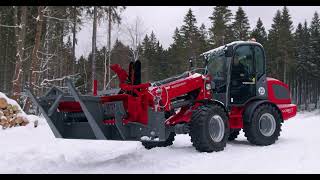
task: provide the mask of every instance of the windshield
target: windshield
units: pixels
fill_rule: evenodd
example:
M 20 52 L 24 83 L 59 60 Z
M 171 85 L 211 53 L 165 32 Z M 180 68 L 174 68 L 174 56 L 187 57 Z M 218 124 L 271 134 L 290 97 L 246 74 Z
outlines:
M 207 67 L 208 73 L 215 79 L 223 80 L 225 77 L 226 72 L 225 65 L 225 60 L 226 62 L 224 55 L 220 55 L 218 56 L 213 56 L 209 57 Z
M 211 54 L 205 57 L 206 65 L 206 73 L 210 75 L 214 83 L 216 91 L 224 91 L 227 79 L 227 73 L 226 58 L 224 54 Z

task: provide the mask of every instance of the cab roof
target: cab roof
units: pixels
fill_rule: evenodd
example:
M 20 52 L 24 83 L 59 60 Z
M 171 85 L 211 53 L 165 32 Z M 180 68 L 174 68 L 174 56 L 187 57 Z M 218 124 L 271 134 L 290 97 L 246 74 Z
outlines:
M 238 45 L 241 45 L 254 44 L 258 45 L 262 47 L 263 46 L 259 43 L 254 41 L 236 41 L 232 42 L 222 46 L 216 48 L 208 51 L 201 54 L 201 56 L 216 55 L 220 55 L 225 52 L 224 51 L 228 46 L 232 46 L 234 47 Z

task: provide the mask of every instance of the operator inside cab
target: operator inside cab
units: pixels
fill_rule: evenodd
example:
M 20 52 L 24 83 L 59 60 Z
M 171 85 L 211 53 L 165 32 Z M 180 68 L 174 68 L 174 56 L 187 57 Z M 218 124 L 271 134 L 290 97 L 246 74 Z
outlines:
M 232 69 L 231 79 L 232 81 L 232 86 L 240 86 L 248 77 L 249 71 L 248 73 L 248 68 L 242 63 L 245 59 L 247 57 L 243 56 L 239 56 L 239 54 L 235 54 Z
M 236 53 L 233 60 L 231 75 L 231 85 L 230 89 L 232 100 L 233 98 L 232 103 L 238 104 L 242 104 L 248 97 L 245 95 L 250 93 L 248 93 L 249 90 L 247 85 L 245 85 L 245 82 L 247 82 L 249 78 L 249 68 L 247 64 L 247 59 L 251 59 L 245 55 L 242 55 L 242 56 Z

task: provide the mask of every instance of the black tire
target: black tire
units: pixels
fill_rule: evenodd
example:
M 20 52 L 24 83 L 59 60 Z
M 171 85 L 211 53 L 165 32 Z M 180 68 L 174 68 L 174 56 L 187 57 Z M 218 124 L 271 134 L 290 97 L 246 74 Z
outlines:
M 151 149 L 157 147 L 166 147 L 172 145 L 174 140 L 175 140 L 175 135 L 177 135 L 173 132 L 172 131 L 169 135 L 169 136 L 166 141 L 160 142 L 144 141 L 142 141 L 142 145 L 147 149 Z
M 222 151 L 226 146 L 229 134 L 229 121 L 227 115 L 227 114 L 221 106 L 214 104 L 210 105 L 205 105 L 201 106 L 193 112 L 191 119 L 190 126 L 190 132 L 189 134 L 191 138 L 191 141 L 193 145 L 196 149 L 197 150 L 201 152 L 213 152 Z M 210 134 L 210 127 L 209 123 L 215 115 L 218 115 L 222 120 L 224 129 L 225 130 L 220 133 L 224 136 L 219 136 L 221 140 L 216 142 L 217 141 L 214 141 Z
M 281 129 L 282 121 L 280 113 L 276 108 L 269 104 L 265 104 L 258 106 L 255 110 L 252 116 L 251 115 L 250 123 L 246 122 L 244 124 L 244 129 L 243 129 L 248 141 L 252 144 L 263 146 L 274 144 L 276 140 L 277 141 L 280 134 Z M 271 114 L 273 117 L 275 122 L 275 126 L 274 130 L 269 132 L 273 132 L 273 133 L 267 136 L 263 134 L 263 133 L 260 129 L 260 119 L 262 116 L 267 114 Z
M 228 138 L 228 141 L 232 141 L 236 139 L 240 133 L 241 129 L 230 129 L 230 134 Z

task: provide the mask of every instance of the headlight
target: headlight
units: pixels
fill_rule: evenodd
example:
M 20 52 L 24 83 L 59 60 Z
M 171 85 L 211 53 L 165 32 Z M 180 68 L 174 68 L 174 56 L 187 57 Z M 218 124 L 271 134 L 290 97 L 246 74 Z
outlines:
M 211 84 L 209 83 L 208 82 L 205 86 L 206 90 L 211 90 Z

